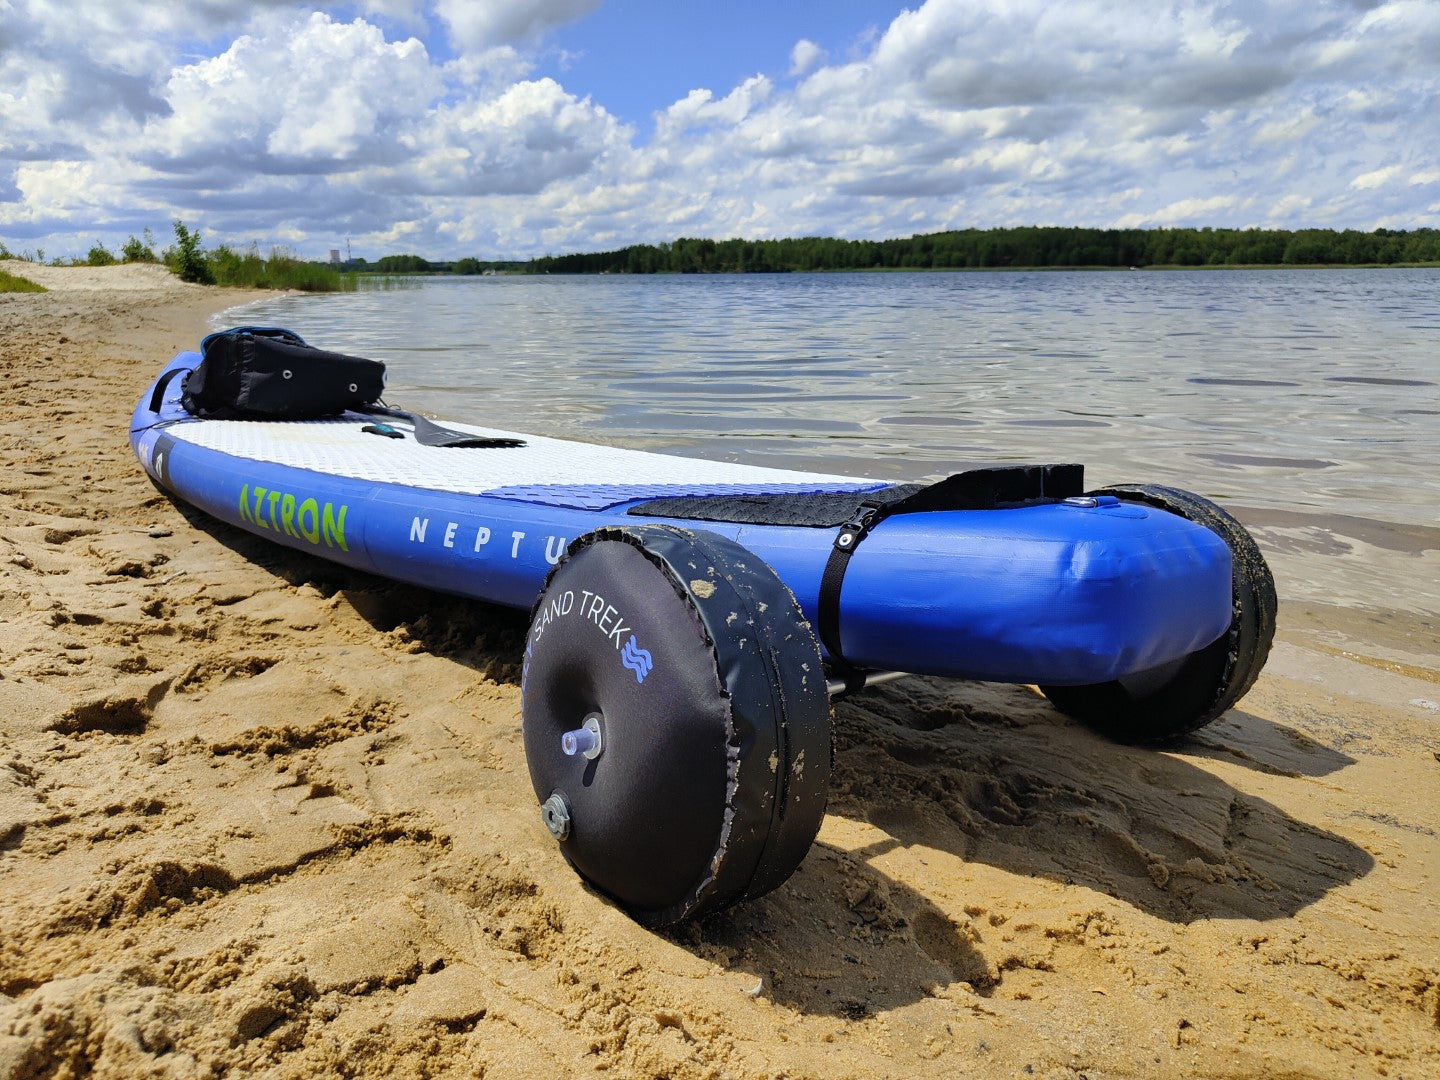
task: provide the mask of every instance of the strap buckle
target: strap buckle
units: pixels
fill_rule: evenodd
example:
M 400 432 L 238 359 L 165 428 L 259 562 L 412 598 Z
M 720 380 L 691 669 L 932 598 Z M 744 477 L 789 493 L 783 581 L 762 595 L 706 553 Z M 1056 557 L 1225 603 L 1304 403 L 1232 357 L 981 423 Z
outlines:
M 866 502 L 861 504 L 854 513 L 840 528 L 833 542 L 834 549 L 839 552 L 850 553 L 880 518 L 882 507 L 878 504 Z

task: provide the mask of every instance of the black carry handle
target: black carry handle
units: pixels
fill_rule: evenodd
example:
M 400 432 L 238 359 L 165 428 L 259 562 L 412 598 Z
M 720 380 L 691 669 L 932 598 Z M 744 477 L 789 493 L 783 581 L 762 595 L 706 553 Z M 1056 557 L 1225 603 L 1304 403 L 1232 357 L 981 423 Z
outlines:
M 164 393 L 167 387 L 177 376 L 188 375 L 191 369 L 177 367 L 164 372 L 156 382 L 154 386 L 149 404 L 149 411 L 158 414 L 164 402 Z

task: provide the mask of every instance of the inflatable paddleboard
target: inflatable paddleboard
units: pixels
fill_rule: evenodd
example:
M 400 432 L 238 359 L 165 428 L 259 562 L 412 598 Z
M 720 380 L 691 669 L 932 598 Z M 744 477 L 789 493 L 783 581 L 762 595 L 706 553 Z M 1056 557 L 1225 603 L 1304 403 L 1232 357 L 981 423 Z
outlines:
M 523 692 L 527 753 L 546 825 L 579 871 L 644 921 L 662 923 L 772 889 L 798 865 L 822 817 L 829 766 L 827 690 L 864 685 L 867 672 L 888 671 L 1037 684 L 1064 710 L 1122 739 L 1153 742 L 1192 730 L 1228 709 L 1256 678 L 1273 634 L 1274 586 L 1253 542 L 1223 510 L 1190 493 L 1143 486 L 1084 492 L 1078 465 L 978 469 L 934 485 L 892 485 L 871 479 L 685 458 L 446 422 L 452 445 L 426 445 L 424 418 L 372 409 L 312 420 L 201 419 L 185 409 L 182 387 L 202 356 L 184 351 L 163 368 L 132 414 L 131 446 L 150 477 L 174 497 L 273 542 L 383 576 L 533 612 Z

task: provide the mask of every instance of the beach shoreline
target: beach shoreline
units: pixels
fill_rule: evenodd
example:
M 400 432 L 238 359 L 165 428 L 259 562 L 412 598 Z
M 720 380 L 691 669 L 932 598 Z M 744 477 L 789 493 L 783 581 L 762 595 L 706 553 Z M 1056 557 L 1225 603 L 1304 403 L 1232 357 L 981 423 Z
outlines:
M 199 343 L 212 315 L 256 296 L 182 284 L 158 267 L 57 268 L 4 263 L 52 291 L 0 296 L 0 364 L 9 393 L 0 447 L 0 1076 L 356 1075 L 874 1077 L 1426 1076 L 1440 1067 L 1440 649 L 1432 616 L 1313 600 L 1282 604 L 1278 643 L 1255 689 L 1221 720 L 1171 752 L 1116 747 L 1063 719 L 1030 688 L 907 679 L 837 706 L 835 786 L 819 841 L 793 879 L 769 897 L 665 934 L 643 930 L 579 882 L 540 825 L 520 743 L 518 678 L 524 615 L 401 586 L 274 547 L 172 502 L 148 482 L 125 441 L 131 408 L 166 358 Z M 1265 530 L 1317 526 L 1268 517 Z

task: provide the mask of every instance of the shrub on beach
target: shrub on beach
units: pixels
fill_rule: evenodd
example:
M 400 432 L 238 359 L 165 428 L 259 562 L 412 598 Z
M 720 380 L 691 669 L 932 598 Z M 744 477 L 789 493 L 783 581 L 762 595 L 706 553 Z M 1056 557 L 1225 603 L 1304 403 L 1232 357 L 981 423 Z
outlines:
M 138 239 L 132 234 L 121 248 L 122 260 L 127 263 L 141 262 L 150 263 L 155 263 L 159 261 L 153 249 L 154 240 L 151 232 L 148 228 L 144 230 L 144 240 Z
M 349 291 L 355 288 L 354 279 L 341 274 L 330 266 L 298 259 L 284 247 L 273 247 L 268 258 L 262 258 L 256 245 L 252 244 L 248 250 L 239 253 L 225 245 L 218 246 L 206 256 L 214 281 L 218 284 L 237 287 L 268 289 L 294 289 L 306 291 Z
M 266 287 L 299 289 L 306 291 L 353 291 L 356 287 L 354 278 L 341 273 L 327 265 L 298 259 L 285 249 L 278 247 L 272 250 L 270 258 L 266 264 L 267 274 L 272 284 Z
M 294 289 L 306 291 L 351 291 L 356 287 L 353 277 L 343 275 L 328 265 L 301 260 L 282 247 L 273 248 L 268 258 L 261 258 L 257 244 L 239 252 L 224 243 L 207 252 L 200 245 L 200 233 L 177 220 L 174 224 L 178 244 L 163 253 L 165 263 L 183 280 L 208 284 L 257 289 Z
M 202 284 L 214 284 L 214 278 L 200 243 L 199 229 L 192 231 L 178 218 L 173 224 L 176 237 L 176 245 L 165 252 L 165 262 L 183 281 Z
M 262 257 L 257 244 L 238 251 L 223 243 L 208 251 L 201 244 L 201 232 L 176 219 L 173 223 L 176 241 L 156 256 L 152 232 L 145 228 L 142 239 L 131 234 L 121 247 L 118 257 L 101 242 L 95 242 L 83 259 L 77 256 L 55 261 L 57 265 L 101 267 L 118 263 L 163 263 L 185 282 L 257 289 L 291 289 L 305 291 L 352 291 L 358 287 L 354 275 L 343 274 L 329 264 L 302 260 L 284 247 L 273 247 L 268 258 Z M 0 292 L 44 291 L 40 286 L 9 273 L 0 277 Z M 41 264 L 45 262 L 43 249 L 15 256 L 0 241 L 0 258 L 18 258 Z
M 221 285 L 255 288 L 266 287 L 261 284 L 265 275 L 264 263 L 254 245 L 246 252 L 238 252 L 223 244 L 207 253 L 206 258 L 215 281 Z

